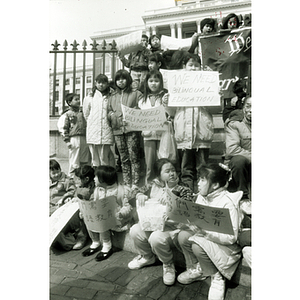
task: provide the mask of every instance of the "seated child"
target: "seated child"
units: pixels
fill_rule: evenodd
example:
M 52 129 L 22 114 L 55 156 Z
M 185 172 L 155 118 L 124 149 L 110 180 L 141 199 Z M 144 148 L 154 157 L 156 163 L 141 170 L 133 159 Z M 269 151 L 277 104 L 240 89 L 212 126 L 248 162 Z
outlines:
M 166 220 L 165 224 L 164 231 L 143 231 L 139 222 L 130 228 L 130 235 L 139 254 L 128 265 L 129 269 L 138 269 L 151 264 L 155 263 L 154 253 L 163 264 L 163 282 L 167 285 L 172 285 L 175 280 L 175 268 L 173 262 L 173 255 L 171 247 L 174 246 L 173 241 L 174 238 L 179 231 L 178 226 L 180 225 L 170 220 Z M 192 192 L 188 187 L 185 187 L 178 184 L 178 177 L 174 166 L 167 158 L 163 158 L 156 161 L 154 165 L 154 172 L 156 176 L 149 191 L 148 196 L 139 192 L 136 197 L 137 206 L 144 206 L 146 200 L 156 198 L 161 205 L 166 205 L 167 195 L 167 185 L 173 193 L 185 200 L 192 201 L 194 200 Z
M 85 193 L 82 198 L 84 200 L 91 201 L 95 201 L 100 200 L 106 197 L 112 196 L 116 196 L 117 206 L 117 214 L 116 212 L 117 226 L 111 230 L 119 231 L 124 226 L 128 224 L 132 217 L 132 208 L 128 201 L 127 195 L 126 191 L 123 190 L 122 186 L 118 184 L 118 181 L 116 169 L 110 166 L 100 166 L 96 168 L 94 182 L 95 180 L 95 187 L 92 193 Z M 99 232 L 88 230 L 89 235 L 92 240 L 92 243 L 90 247 L 81 254 L 84 256 L 89 256 L 99 251 L 100 251 L 96 256 L 96 260 L 99 261 L 106 259 L 113 254 L 110 232 L 110 230 L 103 232 Z M 100 238 L 101 237 L 103 244 L 101 251 L 100 250 L 101 247 Z M 78 196 L 79 198 L 82 196 Z
M 230 280 L 234 273 L 239 263 L 241 256 L 241 248 L 237 241 L 243 216 L 239 209 L 239 202 L 242 197 L 242 191 L 231 193 L 227 191 L 227 187 L 230 176 L 230 171 L 228 167 L 222 164 L 209 164 L 200 168 L 200 178 L 198 183 L 199 195 L 195 203 L 215 207 L 228 208 L 233 228 L 234 235 L 204 230 L 192 224 L 188 225 L 191 230 L 182 230 L 178 236 L 178 242 L 183 252 L 186 262 L 187 270 L 179 275 L 177 279 L 181 284 L 188 284 L 197 281 L 205 280 L 209 275 L 211 278 L 211 284 L 208 295 L 208 300 L 224 299 L 225 287 L 225 278 Z

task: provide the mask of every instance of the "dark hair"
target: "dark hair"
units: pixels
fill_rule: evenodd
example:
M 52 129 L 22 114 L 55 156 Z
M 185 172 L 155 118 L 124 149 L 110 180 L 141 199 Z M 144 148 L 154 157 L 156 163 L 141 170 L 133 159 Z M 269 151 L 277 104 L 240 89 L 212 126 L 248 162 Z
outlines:
M 61 170 L 60 164 L 55 160 L 54 159 L 50 159 L 49 163 L 50 167 L 50 171 Z
M 236 27 L 237 29 L 240 25 L 239 19 L 237 15 L 233 13 L 231 13 L 227 15 L 223 20 L 222 25 L 222 29 L 228 29 L 228 23 L 229 19 L 233 18 L 234 17 L 236 18 L 237 22 L 237 27 Z
M 103 182 L 107 184 L 108 185 L 112 185 L 118 182 L 118 179 L 116 170 L 114 167 L 105 165 L 103 165 L 98 167 L 97 167 L 95 171 L 95 175 L 98 178 L 99 182 Z
M 75 175 L 81 179 L 81 180 L 86 178 L 87 177 L 89 178 L 89 182 L 88 183 L 92 182 L 95 176 L 94 173 L 94 169 L 89 165 L 85 165 L 81 167 L 80 167 L 75 170 Z
M 177 69 L 182 69 L 183 67 L 191 58 L 197 62 L 199 62 L 201 66 L 201 61 L 200 57 L 196 54 L 188 53 L 190 52 L 182 50 L 178 50 L 173 53 L 170 64 L 170 69 L 176 70 Z
M 121 69 L 116 72 L 114 82 L 116 87 L 118 91 L 120 91 L 119 87 L 118 87 L 116 82 L 121 78 L 126 79 L 126 86 L 124 90 L 125 91 L 129 93 L 130 93 L 132 89 L 131 90 L 132 78 L 128 71 Z
M 201 20 L 200 25 L 201 33 L 203 30 L 203 28 L 206 24 L 211 25 L 213 32 L 215 29 L 215 20 L 212 18 L 205 18 Z
M 155 177 L 159 177 L 160 176 L 163 165 L 168 164 L 166 163 L 171 163 L 174 167 L 174 165 L 169 159 L 165 158 L 160 158 L 162 159 L 159 159 L 155 162 L 153 166 L 153 170 Z
M 211 184 L 219 183 L 219 187 L 222 187 L 226 185 L 226 184 L 229 180 L 231 175 L 230 170 L 226 170 L 216 163 L 212 163 L 210 164 L 201 166 L 200 170 L 199 171 L 199 178 L 205 177 Z
M 232 89 L 233 93 L 237 94 L 238 93 L 243 92 L 243 88 L 246 88 L 247 84 L 246 86 L 246 80 L 244 79 L 238 79 L 234 84 Z
M 146 102 L 146 100 L 149 94 L 151 94 L 151 91 L 148 85 L 148 80 L 150 77 L 157 78 L 159 79 L 160 83 L 160 93 L 163 89 L 163 78 L 162 74 L 158 71 L 157 70 L 153 70 L 149 72 L 148 72 L 145 78 L 144 83 L 144 93 L 143 102 Z
M 199 63 L 201 67 L 201 60 L 199 55 L 191 53 L 188 52 L 188 54 L 184 56 L 183 60 L 183 64 L 186 65 L 190 59 L 194 60 L 194 61 Z
M 158 63 L 160 62 L 161 64 L 160 68 L 165 69 L 166 67 L 164 59 L 162 55 L 158 52 L 153 52 L 155 53 L 150 54 L 148 58 L 148 62 L 152 61 Z
M 108 77 L 104 74 L 100 74 L 95 78 L 95 82 L 100 83 L 107 83 L 108 85 L 106 89 L 100 94 L 104 95 L 108 94 L 110 90 Z M 93 97 L 97 89 L 95 85 L 92 90 L 92 95 Z
M 68 93 L 65 97 L 66 104 L 67 103 L 70 107 L 70 102 L 72 101 L 75 96 L 80 96 L 78 94 L 74 93 Z
M 147 35 L 146 34 L 142 34 L 142 38 L 145 38 L 147 41 L 147 43 L 149 39 Z

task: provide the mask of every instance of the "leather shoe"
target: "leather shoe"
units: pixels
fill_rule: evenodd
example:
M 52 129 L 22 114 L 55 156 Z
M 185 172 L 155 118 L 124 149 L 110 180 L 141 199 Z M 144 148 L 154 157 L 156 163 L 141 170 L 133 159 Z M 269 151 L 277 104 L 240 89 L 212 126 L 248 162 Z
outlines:
M 101 261 L 106 259 L 112 255 L 113 253 L 112 247 L 108 252 L 102 252 L 102 251 L 98 254 L 97 255 L 95 259 L 97 260 L 95 261 Z
M 100 245 L 99 247 L 95 248 L 89 248 L 82 252 L 82 255 L 85 256 L 89 256 L 99 251 L 100 251 L 101 247 Z

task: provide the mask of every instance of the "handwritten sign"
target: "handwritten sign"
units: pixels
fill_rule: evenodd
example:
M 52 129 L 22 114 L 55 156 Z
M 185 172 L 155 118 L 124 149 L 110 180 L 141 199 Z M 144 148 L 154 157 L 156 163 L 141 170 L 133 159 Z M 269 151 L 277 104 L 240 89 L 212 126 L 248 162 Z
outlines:
M 89 230 L 97 232 L 104 232 L 108 230 L 113 228 L 117 223 L 115 215 L 116 213 L 116 196 L 111 196 L 94 201 L 89 201 L 79 200 L 79 206 L 82 213 L 86 225 Z
M 163 79 L 163 87 L 166 89 L 168 89 L 168 74 L 169 70 L 165 69 L 161 69 L 159 70 L 162 75 Z
M 214 71 L 168 71 L 168 90 L 170 95 L 169 100 L 169 106 L 216 106 L 220 105 L 219 84 L 219 76 L 218 72 Z
M 183 39 L 179 39 L 163 35 L 161 37 L 161 48 L 167 50 L 165 49 L 172 50 L 179 50 L 179 49 L 183 50 L 187 50 L 191 47 L 192 41 L 192 39 L 190 38 Z
M 119 51 L 121 55 L 125 55 L 131 53 L 131 52 L 135 52 L 141 49 L 142 47 L 140 43 L 141 43 L 142 31 L 140 30 L 120 37 L 115 39 L 116 45 L 117 43 L 117 48 Z
M 78 212 L 79 207 L 77 201 L 72 200 L 68 202 L 59 208 L 50 216 L 49 221 L 49 230 L 50 228 L 49 237 L 49 247 L 50 247 L 55 239 L 67 224 L 72 217 Z
M 126 130 L 129 131 L 164 131 L 167 129 L 165 124 L 166 120 L 165 111 L 164 107 L 162 105 L 160 106 L 149 109 L 135 109 L 122 105 L 121 104 L 123 113 L 125 124 L 126 122 Z
M 167 207 L 152 199 L 149 199 L 149 200 L 145 202 L 145 206 L 141 207 L 138 206 L 137 209 L 139 220 L 142 230 L 147 231 L 157 231 L 155 230 L 163 231 L 164 229 L 165 222 L 163 218 L 163 214 L 165 213 L 166 208 Z
M 229 209 L 224 208 L 212 207 L 195 203 L 188 201 L 183 200 L 175 195 L 171 191 L 167 190 L 168 197 L 167 208 L 166 212 L 169 218 L 180 223 L 186 223 L 190 222 L 205 230 L 228 234 L 234 234 L 231 220 L 229 212 Z

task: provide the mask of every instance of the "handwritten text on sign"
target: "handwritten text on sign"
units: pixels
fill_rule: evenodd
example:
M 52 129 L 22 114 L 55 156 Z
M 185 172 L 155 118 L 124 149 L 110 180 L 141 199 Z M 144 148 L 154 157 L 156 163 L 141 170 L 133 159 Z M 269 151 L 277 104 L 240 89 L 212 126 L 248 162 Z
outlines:
M 204 205 L 198 204 L 188 201 L 183 200 L 172 193 L 173 192 L 168 191 L 167 214 L 169 218 L 175 221 L 182 223 L 186 223 L 190 222 L 205 230 L 228 234 L 234 234 L 231 220 L 229 210 L 225 208 L 212 207 Z
M 154 131 L 158 130 L 162 131 L 166 130 L 166 126 L 164 126 L 164 122 L 166 122 L 165 110 L 163 105 L 149 109 L 142 109 L 144 110 L 130 108 L 126 106 L 122 105 L 123 116 L 126 123 L 126 131 Z
M 220 105 L 219 84 L 219 73 L 215 71 L 168 71 L 168 88 L 170 96 L 169 99 L 169 106 L 216 106 Z
M 104 232 L 116 226 L 116 219 L 115 215 L 116 211 L 116 196 L 111 196 L 105 198 L 94 201 L 89 201 L 79 200 L 79 205 L 81 213 L 82 212 L 85 223 L 88 229 L 92 231 L 99 232 Z

